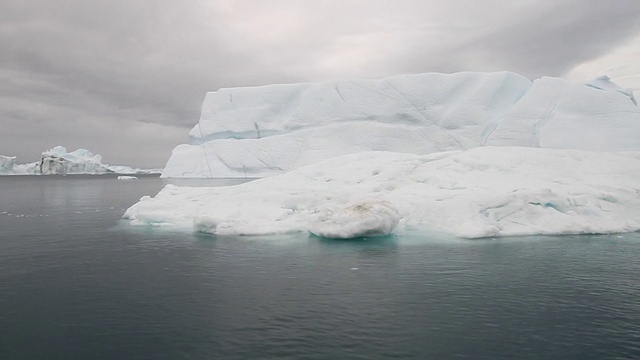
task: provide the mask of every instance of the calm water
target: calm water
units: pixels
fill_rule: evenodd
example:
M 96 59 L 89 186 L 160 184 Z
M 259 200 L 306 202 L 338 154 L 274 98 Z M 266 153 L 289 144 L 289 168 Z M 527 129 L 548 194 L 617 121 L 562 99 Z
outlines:
M 640 359 L 640 234 L 464 240 L 426 234 L 367 241 L 329 241 L 304 235 L 258 238 L 208 237 L 128 227 L 119 220 L 123 211 L 143 195 L 153 195 L 164 185 L 161 179 L 148 177 L 135 181 L 119 181 L 112 177 L 0 177 L 0 359 L 406 359 Z

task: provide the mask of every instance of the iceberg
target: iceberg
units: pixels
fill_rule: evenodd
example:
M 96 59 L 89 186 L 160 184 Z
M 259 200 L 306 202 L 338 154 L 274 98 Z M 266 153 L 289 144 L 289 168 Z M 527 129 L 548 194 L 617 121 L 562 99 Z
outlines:
M 640 151 L 640 111 L 632 92 L 621 88 L 604 76 L 585 83 L 574 83 L 559 78 L 545 77 L 532 81 L 520 75 L 508 72 L 483 73 L 464 72 L 452 74 L 433 73 L 399 76 L 378 80 L 356 80 L 223 89 L 205 94 L 200 120 L 189 133 L 189 143 L 176 146 L 162 173 L 162 177 L 262 177 L 275 175 L 338 156 L 366 151 L 387 151 L 423 155 L 445 151 L 466 150 L 483 146 L 518 146 L 605 151 Z
M 148 174 L 159 173 L 160 171 L 156 169 L 139 169 L 126 166 L 113 166 L 102 163 L 102 157 L 97 154 L 92 154 L 89 150 L 83 149 L 79 149 L 72 152 L 67 152 L 66 148 L 62 146 L 57 146 L 49 150 L 43 152 L 39 161 L 26 164 L 15 164 L 15 157 L 4 156 L 0 156 L 0 175 L 56 175 L 79 174 L 106 174 L 110 173 L 127 174 Z
M 71 152 L 67 152 L 66 148 L 61 146 L 57 146 L 52 149 L 43 152 L 38 166 L 37 173 L 44 175 L 67 174 L 103 174 L 109 172 L 107 165 L 102 164 L 102 159 L 100 155 L 95 155 L 85 149 L 81 149 Z
M 434 230 L 468 238 L 544 234 L 566 234 L 631 232 L 640 230 L 640 109 L 633 93 L 602 76 L 582 84 L 548 76 L 532 81 L 510 72 L 482 73 L 469 72 L 453 74 L 426 74 L 401 76 L 378 80 L 362 80 L 225 89 L 206 94 L 200 120 L 189 133 L 189 143 L 176 146 L 161 176 L 167 177 L 253 177 L 261 179 L 236 186 L 213 188 L 167 186 L 154 197 L 145 196 L 123 214 L 132 225 L 157 226 L 221 235 L 256 235 L 307 232 L 318 236 L 334 238 L 381 236 L 415 230 Z
M 398 152 L 370 151 L 336 157 L 277 175 L 229 187 L 179 187 L 169 184 L 153 198 L 146 196 L 125 211 L 124 217 L 133 225 L 157 226 L 222 235 L 253 235 L 309 232 L 322 236 L 339 238 L 397 233 L 425 229 L 450 233 L 464 238 L 541 234 L 567 234 L 632 232 L 640 229 L 640 151 L 602 152 L 568 149 L 502 146 L 482 146 L 466 150 L 456 150 L 422 155 Z
M 14 170 L 16 157 L 14 156 L 8 156 L 0 155 L 0 174 L 4 174 L 13 172 Z

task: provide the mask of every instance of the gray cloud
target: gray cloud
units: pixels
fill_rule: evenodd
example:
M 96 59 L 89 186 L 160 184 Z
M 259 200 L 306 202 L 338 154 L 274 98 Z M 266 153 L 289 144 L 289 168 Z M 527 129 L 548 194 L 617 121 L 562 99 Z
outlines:
M 636 1 L 530 1 L 507 5 L 500 1 L 348 1 L 334 2 L 268 1 L 225 2 L 153 0 L 124 1 L 40 0 L 4 0 L 0 14 L 0 105 L 0 154 L 17 155 L 21 161 L 33 161 L 41 151 L 59 144 L 72 149 L 84 147 L 101 154 L 107 163 L 162 167 L 174 146 L 186 140 L 188 129 L 197 121 L 201 102 L 206 92 L 223 87 L 246 86 L 355 77 L 376 77 L 415 72 L 475 70 L 479 71 L 512 70 L 527 76 L 562 75 L 578 64 L 606 53 L 640 31 L 640 3 Z
M 511 67 L 532 77 L 537 77 L 545 75 L 560 76 L 564 74 L 577 64 L 602 55 L 619 45 L 640 31 L 640 2 L 570 2 L 562 4 L 556 8 L 550 8 L 521 20 L 501 30 L 477 39 L 476 46 L 469 46 L 473 50 L 492 54 L 490 58 L 503 67 Z

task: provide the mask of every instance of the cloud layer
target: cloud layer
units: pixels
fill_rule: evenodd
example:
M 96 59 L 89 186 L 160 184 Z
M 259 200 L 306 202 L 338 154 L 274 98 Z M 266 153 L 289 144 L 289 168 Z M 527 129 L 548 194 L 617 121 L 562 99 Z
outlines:
M 82 146 L 102 155 L 107 163 L 161 168 L 175 145 L 186 140 L 188 130 L 197 120 L 204 93 L 226 87 L 348 78 L 379 77 L 405 73 L 511 70 L 533 78 L 543 75 L 563 76 L 579 65 L 615 53 L 636 53 L 618 50 L 640 35 L 640 1 L 529 1 L 506 5 L 501 1 L 338 1 L 316 2 L 288 1 L 242 1 L 232 2 L 149 0 L 100 2 L 76 0 L 4 0 L 0 20 L 0 117 L 3 126 L 0 135 L 0 154 L 19 156 L 19 161 L 34 161 L 42 150 L 61 144 L 72 150 Z

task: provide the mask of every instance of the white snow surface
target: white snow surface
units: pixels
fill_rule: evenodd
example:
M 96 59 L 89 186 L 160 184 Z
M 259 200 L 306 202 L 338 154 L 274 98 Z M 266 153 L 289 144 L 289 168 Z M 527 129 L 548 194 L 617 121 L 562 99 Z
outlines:
M 168 226 L 173 228 L 221 235 L 228 234 L 259 235 L 309 231 L 321 236 L 346 237 L 389 234 L 396 226 L 395 233 L 401 233 L 413 229 L 426 229 L 451 233 L 457 236 L 469 238 L 516 235 L 634 232 L 640 229 L 640 152 L 598 152 L 578 150 L 487 146 L 464 151 L 451 151 L 421 155 L 404 153 L 371 151 L 337 157 L 279 175 L 234 186 L 205 188 L 167 186 L 153 198 L 146 196 L 127 210 L 124 216 L 134 225 Z
M 79 149 L 68 153 L 64 146 L 57 146 L 42 153 L 40 161 L 26 164 L 15 164 L 15 157 L 4 156 L 0 155 L 0 175 L 55 175 L 78 174 L 105 174 L 109 173 L 132 174 L 144 174 L 159 173 L 158 169 L 139 169 L 126 166 L 113 166 L 102 163 L 102 157 L 97 154 L 92 154 L 89 150 L 83 149 Z
M 452 150 L 465 150 L 481 146 L 521 146 L 608 151 L 640 151 L 640 111 L 631 91 L 620 88 L 604 76 L 585 83 L 574 83 L 558 78 L 544 77 L 533 82 L 517 74 L 506 72 L 486 73 L 464 72 L 452 74 L 433 73 L 392 77 L 380 80 L 358 80 L 222 89 L 207 94 L 202 106 L 201 118 L 189 135 L 190 143 L 177 146 L 162 173 L 162 177 L 261 177 L 274 175 L 337 156 L 366 151 L 392 151 L 419 155 Z

